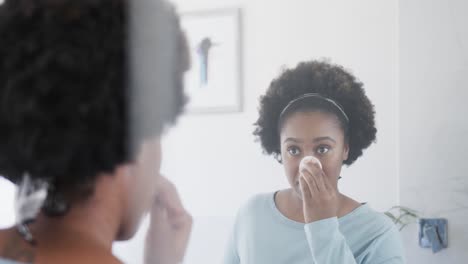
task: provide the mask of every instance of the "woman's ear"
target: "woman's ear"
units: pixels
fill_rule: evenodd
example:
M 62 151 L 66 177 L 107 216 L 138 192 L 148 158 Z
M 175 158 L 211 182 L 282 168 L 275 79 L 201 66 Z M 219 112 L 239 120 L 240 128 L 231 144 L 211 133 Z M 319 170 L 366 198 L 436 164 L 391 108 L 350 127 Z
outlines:
M 346 161 L 348 159 L 349 155 L 349 143 L 346 143 L 343 151 L 343 161 Z

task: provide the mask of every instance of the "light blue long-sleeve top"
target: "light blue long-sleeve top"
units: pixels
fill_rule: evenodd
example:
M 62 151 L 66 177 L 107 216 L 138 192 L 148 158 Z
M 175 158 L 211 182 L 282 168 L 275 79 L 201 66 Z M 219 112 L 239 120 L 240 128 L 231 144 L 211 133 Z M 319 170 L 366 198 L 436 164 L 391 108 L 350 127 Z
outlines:
M 277 209 L 274 199 L 274 193 L 258 195 L 251 199 L 238 213 L 233 231 L 226 250 L 224 264 L 356 264 L 399 264 L 404 263 L 404 252 L 399 232 L 391 220 L 385 215 L 375 211 L 365 204 L 346 215 L 340 218 L 334 217 L 306 224 L 301 223 L 288 219 Z

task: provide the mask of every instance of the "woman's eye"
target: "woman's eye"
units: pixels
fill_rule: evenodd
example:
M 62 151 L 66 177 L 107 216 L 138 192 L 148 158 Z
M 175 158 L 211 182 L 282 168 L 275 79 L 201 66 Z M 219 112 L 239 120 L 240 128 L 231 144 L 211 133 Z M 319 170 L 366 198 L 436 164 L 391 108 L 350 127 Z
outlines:
M 292 147 L 288 148 L 289 155 L 290 153 L 292 156 L 296 156 L 300 154 L 300 152 L 299 148 L 295 147 Z
M 322 146 L 318 148 L 317 151 L 318 154 L 326 154 L 330 149 L 330 148 L 326 146 Z

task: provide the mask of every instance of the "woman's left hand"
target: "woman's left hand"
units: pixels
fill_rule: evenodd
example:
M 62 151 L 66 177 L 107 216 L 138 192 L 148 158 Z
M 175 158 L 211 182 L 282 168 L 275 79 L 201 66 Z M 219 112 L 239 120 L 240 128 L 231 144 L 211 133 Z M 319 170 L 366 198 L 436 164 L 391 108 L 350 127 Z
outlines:
M 150 226 L 147 233 L 145 251 L 145 263 L 172 264 L 182 263 L 190 236 L 192 225 L 192 218 L 189 213 L 185 210 L 183 206 L 174 184 L 161 175 L 160 180 L 157 197 L 151 209 L 150 220 Z
M 300 177 L 299 181 L 302 194 L 303 206 L 305 222 L 309 223 L 320 220 L 337 216 L 338 211 L 339 195 L 336 184 L 332 183 L 316 161 L 308 161 L 300 169 Z

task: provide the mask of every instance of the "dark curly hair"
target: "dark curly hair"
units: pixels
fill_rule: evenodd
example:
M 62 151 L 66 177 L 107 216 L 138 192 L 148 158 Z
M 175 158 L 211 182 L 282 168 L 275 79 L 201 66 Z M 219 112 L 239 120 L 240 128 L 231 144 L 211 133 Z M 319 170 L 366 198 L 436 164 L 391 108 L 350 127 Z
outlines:
M 362 154 L 364 149 L 370 146 L 376 139 L 376 130 L 374 117 L 375 113 L 373 105 L 367 97 L 363 88 L 363 84 L 341 66 L 332 64 L 326 61 L 312 61 L 299 63 L 295 68 L 286 70 L 277 78 L 272 81 L 265 95 L 260 98 L 259 117 L 255 125 L 254 135 L 261 144 L 265 153 L 272 155 L 281 162 L 280 139 L 280 130 L 284 119 L 292 113 L 314 110 L 318 110 L 336 114 L 345 133 L 345 138 L 349 145 L 349 157 L 343 164 L 350 165 Z M 338 107 L 332 107 L 328 104 L 321 104 L 313 103 L 309 100 L 304 100 L 290 108 L 285 115 L 280 118 L 280 114 L 289 102 L 307 93 L 317 93 L 338 103 L 349 118 L 349 122 L 345 121 L 344 115 L 339 113 Z
M 46 180 L 58 192 L 65 194 L 78 193 L 81 197 L 90 192 L 95 179 L 99 173 L 112 172 L 116 166 L 132 159 L 129 128 L 131 123 L 130 102 L 127 98 L 130 94 L 128 46 L 129 38 L 128 0 L 6 0 L 0 7 L 0 175 L 17 184 L 26 172 L 31 178 Z M 167 88 L 175 99 L 162 117 L 160 113 L 139 113 L 158 116 L 158 120 L 151 122 L 151 132 L 145 131 L 145 136 L 158 136 L 167 124 L 173 123 L 185 104 L 182 81 L 184 66 L 179 66 L 174 72 L 175 87 Z M 176 43 L 178 48 L 185 47 L 184 38 L 174 10 L 170 8 L 171 16 L 178 32 Z M 167 98 L 150 98 L 153 105 L 163 104 Z

